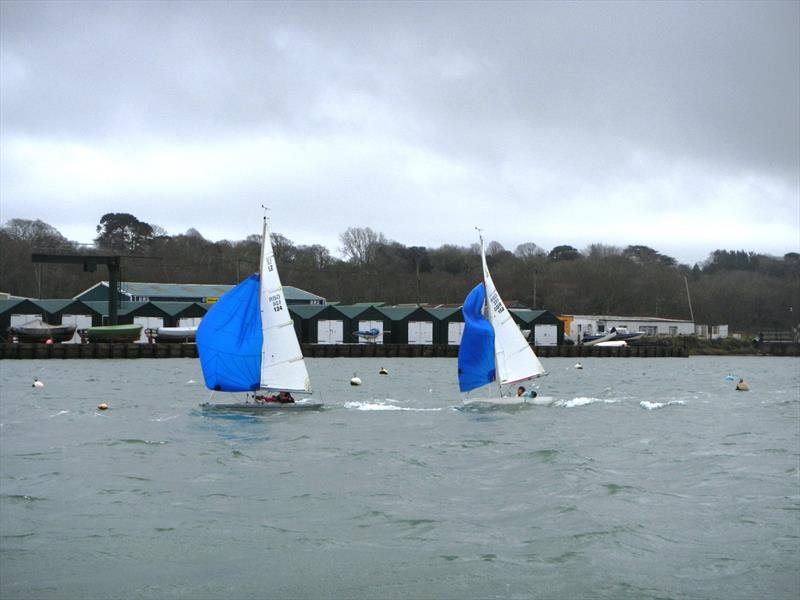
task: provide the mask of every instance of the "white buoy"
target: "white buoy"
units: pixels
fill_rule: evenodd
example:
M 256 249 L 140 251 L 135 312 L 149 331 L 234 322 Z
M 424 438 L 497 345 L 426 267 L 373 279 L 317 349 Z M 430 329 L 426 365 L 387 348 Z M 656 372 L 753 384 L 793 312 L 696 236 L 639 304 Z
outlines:
M 33 383 L 32 386 L 32 387 L 37 388 L 42 388 L 44 387 L 44 383 L 36 378 L 35 378 Z
M 388 371 L 386 368 L 382 367 L 381 367 L 379 371 L 379 374 L 382 375 L 388 375 Z
M 362 384 L 362 380 L 354 374 L 355 375 L 351 378 L 350 383 L 353 386 L 357 386 Z
M 97 408 L 100 410 L 104 410 L 108 409 L 108 405 L 105 403 L 100 403 Z
M 583 365 L 582 367 L 581 363 L 576 363 L 574 367 L 576 369 L 583 369 Z

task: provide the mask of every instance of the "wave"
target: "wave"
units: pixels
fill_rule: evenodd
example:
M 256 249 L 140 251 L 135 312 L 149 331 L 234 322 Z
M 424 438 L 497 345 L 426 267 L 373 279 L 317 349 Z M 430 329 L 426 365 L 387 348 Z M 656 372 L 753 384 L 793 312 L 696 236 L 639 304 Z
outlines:
M 660 402 L 652 402 L 644 400 L 639 403 L 641 407 L 650 410 L 655 410 L 663 408 L 667 406 L 674 405 L 685 405 L 685 402 L 681 400 L 672 400 L 664 403 Z
M 441 408 L 416 408 L 396 406 L 392 404 L 387 404 L 380 402 L 365 402 L 351 401 L 344 404 L 344 408 L 365 411 L 401 411 L 424 412 L 430 412 L 441 411 Z
M 618 401 L 614 399 L 604 399 L 589 397 L 577 397 L 570 400 L 557 400 L 552 403 L 553 406 L 571 408 L 599 403 L 606 404 L 612 404 Z

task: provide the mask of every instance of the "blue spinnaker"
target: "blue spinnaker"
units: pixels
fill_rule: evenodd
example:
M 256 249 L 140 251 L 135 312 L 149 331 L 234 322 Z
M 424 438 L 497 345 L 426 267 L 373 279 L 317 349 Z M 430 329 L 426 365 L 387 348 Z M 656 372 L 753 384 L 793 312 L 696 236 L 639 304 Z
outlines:
M 465 324 L 458 355 L 458 374 L 460 391 L 466 392 L 487 384 L 495 380 L 494 330 L 488 320 L 483 317 L 482 312 L 485 299 L 485 290 L 484 283 L 479 283 L 466 297 L 462 310 Z
M 197 328 L 196 343 L 206 386 L 213 390 L 235 392 L 258 390 L 260 382 L 262 339 L 261 319 L 259 307 L 259 275 L 254 274 L 224 294 L 209 310 Z

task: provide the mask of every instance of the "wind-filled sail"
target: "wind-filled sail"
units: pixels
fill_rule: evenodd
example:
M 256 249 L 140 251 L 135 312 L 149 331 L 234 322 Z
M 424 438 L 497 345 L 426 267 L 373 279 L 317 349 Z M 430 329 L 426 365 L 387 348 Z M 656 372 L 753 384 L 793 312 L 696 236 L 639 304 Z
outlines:
M 466 297 L 462 310 L 465 323 L 458 355 L 458 374 L 460 391 L 466 392 L 487 384 L 495 380 L 495 360 L 494 355 L 495 333 L 490 323 L 482 315 L 485 298 L 485 284 L 479 283 Z
M 196 343 L 206 386 L 213 390 L 235 392 L 258 390 L 259 386 L 262 340 L 261 320 L 259 312 L 259 275 L 253 275 L 223 295 L 209 310 L 198 327 L 196 335 Z
M 273 254 L 269 231 L 265 219 L 263 229 L 261 268 L 261 286 L 260 295 L 262 336 L 264 341 L 262 351 L 260 378 L 260 389 L 296 392 L 310 392 L 310 381 L 285 298 Z
M 518 382 L 527 379 L 537 377 L 545 373 L 545 369 L 538 359 L 503 302 L 497 290 L 489 272 L 483 246 L 483 240 L 481 238 L 481 252 L 488 311 L 488 319 L 495 332 L 494 344 L 495 364 L 497 375 L 501 385 Z

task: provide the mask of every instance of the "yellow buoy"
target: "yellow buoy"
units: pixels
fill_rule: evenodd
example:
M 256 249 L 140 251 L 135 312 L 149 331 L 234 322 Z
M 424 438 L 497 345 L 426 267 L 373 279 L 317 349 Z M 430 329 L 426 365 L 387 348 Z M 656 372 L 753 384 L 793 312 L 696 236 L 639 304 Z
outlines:
M 106 403 L 102 403 L 98 405 L 98 409 L 100 410 L 104 410 L 108 409 L 108 405 Z

